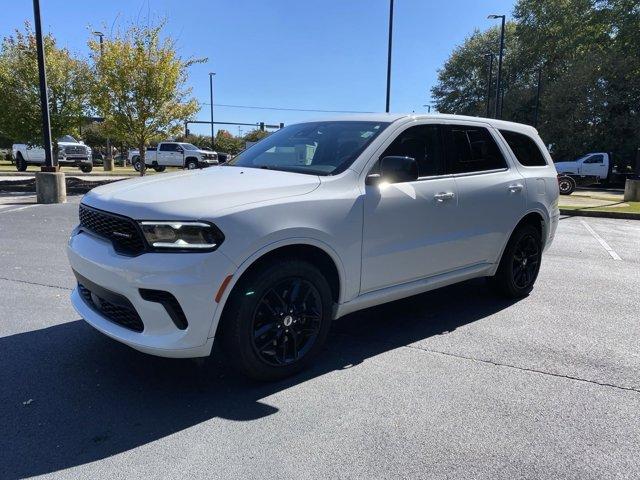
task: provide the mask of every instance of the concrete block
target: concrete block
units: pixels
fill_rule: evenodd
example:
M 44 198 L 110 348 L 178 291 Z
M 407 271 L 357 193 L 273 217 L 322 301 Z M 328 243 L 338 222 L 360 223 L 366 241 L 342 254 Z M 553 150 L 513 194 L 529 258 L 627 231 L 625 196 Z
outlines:
M 66 191 L 65 174 L 61 172 L 36 172 L 36 184 L 37 202 L 42 204 L 59 203 L 66 203 Z
M 624 201 L 640 201 L 640 179 L 626 179 L 624 195 Z

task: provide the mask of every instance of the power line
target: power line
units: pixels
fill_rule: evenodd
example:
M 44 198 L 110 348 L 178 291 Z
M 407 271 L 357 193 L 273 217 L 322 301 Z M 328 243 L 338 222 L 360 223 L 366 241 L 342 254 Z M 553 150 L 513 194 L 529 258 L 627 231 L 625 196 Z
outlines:
M 214 103 L 215 108 L 216 107 L 239 108 L 244 109 L 271 110 L 282 111 L 316 112 L 325 113 L 373 113 L 375 112 L 367 111 L 343 110 L 308 109 L 300 108 L 271 107 L 261 106 L 242 105 L 222 104 L 218 104 Z M 210 103 L 205 102 L 201 102 L 202 105 L 210 105 Z

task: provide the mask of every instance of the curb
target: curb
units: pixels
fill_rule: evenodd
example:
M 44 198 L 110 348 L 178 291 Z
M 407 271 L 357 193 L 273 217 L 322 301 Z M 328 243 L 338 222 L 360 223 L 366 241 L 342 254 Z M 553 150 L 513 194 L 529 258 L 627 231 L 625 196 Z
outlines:
M 640 220 L 640 214 L 624 212 L 606 211 L 581 210 L 565 209 L 560 208 L 560 215 L 573 216 L 596 217 L 618 219 L 636 220 Z
M 67 193 L 76 194 L 83 194 L 98 186 L 122 180 L 121 178 L 104 180 L 91 181 L 87 181 L 80 178 L 70 177 L 66 177 L 66 187 Z M 35 181 L 35 177 L 31 177 L 23 180 L 8 180 L 0 181 L 0 192 L 36 192 Z
M 135 177 L 139 176 L 139 172 L 111 173 L 107 171 L 104 172 L 100 171 L 95 171 L 91 173 L 75 172 L 62 172 L 67 177 L 87 177 L 89 178 L 98 176 L 131 177 Z M 14 177 L 31 177 L 35 178 L 35 171 L 31 172 L 4 172 L 0 171 L 0 176 Z

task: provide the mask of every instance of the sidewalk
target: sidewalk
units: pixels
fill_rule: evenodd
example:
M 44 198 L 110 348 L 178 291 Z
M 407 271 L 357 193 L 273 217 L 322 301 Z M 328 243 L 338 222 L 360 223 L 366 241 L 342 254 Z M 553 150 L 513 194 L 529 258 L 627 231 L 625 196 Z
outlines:
M 606 191 L 586 190 L 576 190 L 572 195 L 561 195 L 559 201 L 559 205 L 561 213 L 567 215 L 597 216 L 601 217 L 635 219 L 640 219 L 640 202 L 623 202 L 623 193 L 615 193 Z

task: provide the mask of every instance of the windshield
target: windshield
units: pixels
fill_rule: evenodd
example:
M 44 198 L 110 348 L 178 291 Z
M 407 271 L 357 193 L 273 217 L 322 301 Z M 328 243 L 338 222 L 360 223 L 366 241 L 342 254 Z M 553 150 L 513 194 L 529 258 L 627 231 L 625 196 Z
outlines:
M 198 147 L 194 146 L 193 144 L 187 143 L 180 143 L 181 146 L 186 150 L 198 150 Z
M 64 135 L 58 139 L 58 142 L 65 142 L 74 143 L 78 143 L 76 139 L 69 135 Z
M 268 136 L 240 154 L 228 164 L 234 166 L 280 170 L 319 175 L 332 175 L 344 171 L 371 142 L 389 123 L 380 122 L 334 121 L 305 123 L 288 126 Z

